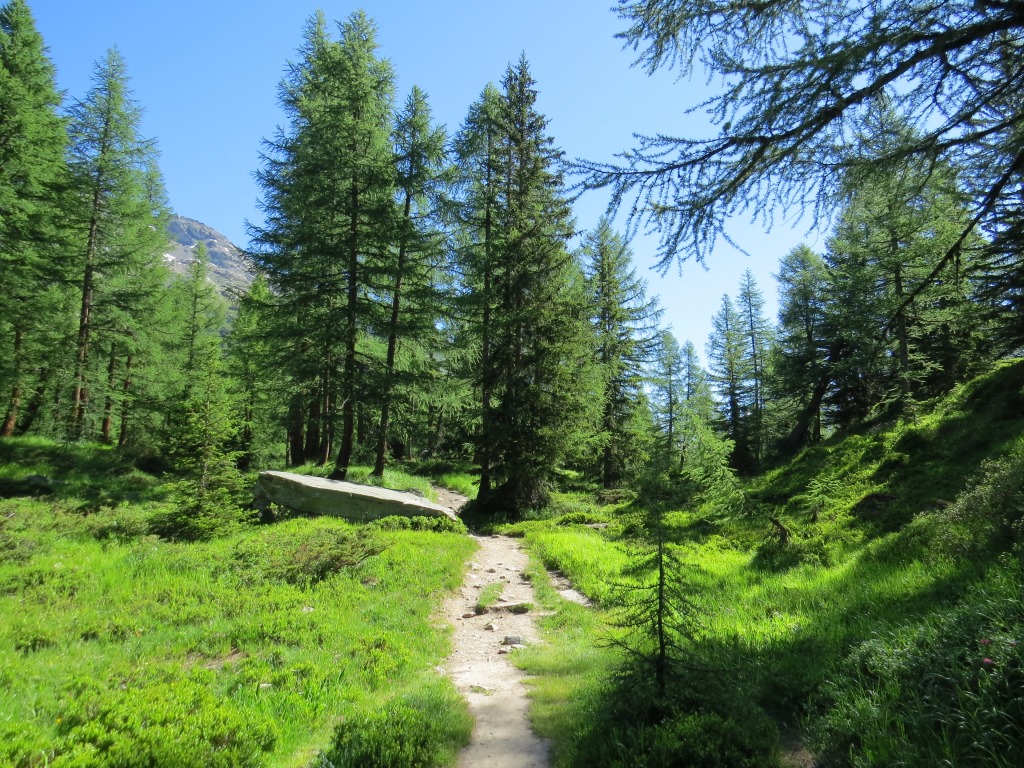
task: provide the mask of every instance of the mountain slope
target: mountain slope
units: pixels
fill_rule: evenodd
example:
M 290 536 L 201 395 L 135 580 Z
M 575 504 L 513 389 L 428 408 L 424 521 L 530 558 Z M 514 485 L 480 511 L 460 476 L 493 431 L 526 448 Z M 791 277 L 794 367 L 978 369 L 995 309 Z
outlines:
M 174 273 L 184 274 L 195 258 L 195 250 L 199 242 L 204 242 L 207 248 L 210 265 L 210 277 L 222 294 L 229 297 L 246 291 L 254 278 L 243 262 L 240 249 L 221 233 L 209 226 L 193 219 L 174 214 L 169 222 L 168 230 L 172 240 L 172 248 L 163 255 Z

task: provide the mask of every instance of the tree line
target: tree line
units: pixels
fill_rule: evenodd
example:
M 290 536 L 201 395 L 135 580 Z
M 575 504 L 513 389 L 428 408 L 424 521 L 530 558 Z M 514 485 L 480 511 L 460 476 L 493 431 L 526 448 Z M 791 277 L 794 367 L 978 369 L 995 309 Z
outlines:
M 627 239 L 605 218 L 583 233 L 572 216 L 566 163 L 537 107 L 538 91 L 525 56 L 508 66 L 499 84 L 487 84 L 452 135 L 433 121 L 427 94 L 416 86 L 399 103 L 392 66 L 379 52 L 374 23 L 360 11 L 333 25 L 319 12 L 309 20 L 278 92 L 286 123 L 264 142 L 258 173 L 263 221 L 249 224 L 248 261 L 257 279 L 230 307 L 212 288 L 201 246 L 187 277 L 172 277 L 163 262 L 169 213 L 153 142 L 139 135 L 140 107 L 130 92 L 124 60 L 112 49 L 95 67 L 91 91 L 64 106 L 54 84 L 54 72 L 25 0 L 11 0 L 0 11 L 0 249 L 8 289 L 0 296 L 0 385 L 7 399 L 1 436 L 30 433 L 111 443 L 137 457 L 185 470 L 205 493 L 233 480 L 231 467 L 319 464 L 343 479 L 354 464 L 372 464 L 378 476 L 391 461 L 431 456 L 471 461 L 480 469 L 480 508 L 516 512 L 542 506 L 557 468 L 573 467 L 610 488 L 656 474 L 683 483 L 695 494 L 731 494 L 733 473 L 753 472 L 828 434 L 892 409 L 902 412 L 948 389 L 1013 347 L 1015 315 L 1007 311 L 1005 263 L 993 257 L 992 238 L 969 228 L 975 202 L 963 168 L 951 160 L 850 165 L 838 171 L 837 218 L 823 254 L 800 245 L 779 264 L 780 313 L 776 321 L 765 316 L 762 292 L 749 271 L 715 316 L 702 367 L 696 345 L 675 339 L 634 267 Z M 864 119 L 863 152 L 891 158 L 920 138 L 906 118 L 882 99 Z

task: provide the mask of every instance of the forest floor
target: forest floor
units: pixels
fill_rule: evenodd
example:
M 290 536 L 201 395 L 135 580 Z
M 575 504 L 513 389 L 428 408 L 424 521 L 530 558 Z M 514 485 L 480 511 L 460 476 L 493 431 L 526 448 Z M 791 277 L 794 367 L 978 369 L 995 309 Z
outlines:
M 468 566 L 464 584 L 443 605 L 443 617 L 454 626 L 452 642 L 453 650 L 446 663 L 446 671 L 467 701 L 475 724 L 470 743 L 459 755 L 458 768 L 545 768 L 549 765 L 548 744 L 532 731 L 527 714 L 529 702 L 524 674 L 510 659 L 521 647 L 541 642 L 534 618 L 537 610 L 533 587 L 524 575 L 529 559 L 517 540 L 504 536 L 473 536 L 479 547 Z M 457 494 L 447 491 L 440 494 L 440 503 L 457 508 L 461 506 Z

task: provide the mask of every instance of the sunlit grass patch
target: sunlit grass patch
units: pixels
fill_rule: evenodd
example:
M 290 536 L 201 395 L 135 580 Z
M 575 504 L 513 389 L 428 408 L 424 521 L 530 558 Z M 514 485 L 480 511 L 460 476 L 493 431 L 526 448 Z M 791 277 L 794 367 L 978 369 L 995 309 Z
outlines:
M 158 765 L 306 765 L 333 740 L 339 722 L 373 722 L 374 712 L 428 711 L 445 726 L 436 748 L 450 752 L 468 735 L 465 707 L 448 682 L 432 671 L 447 653 L 448 629 L 437 624 L 434 612 L 442 596 L 461 583 L 463 566 L 474 545 L 467 536 L 444 533 L 367 530 L 334 518 L 293 520 L 201 544 L 167 543 L 151 537 L 95 539 L 85 515 L 56 510 L 42 502 L 8 500 L 2 531 L 19 551 L 14 557 L 0 557 L 0 615 L 14 618 L 0 623 L 0 766 L 44 758 L 54 765 L 69 764 L 72 756 L 98 766 L 117 763 L 122 754 Z M 139 715 L 147 717 L 148 730 L 139 730 Z
M 431 501 L 437 502 L 437 496 L 428 478 L 411 474 L 397 468 L 386 467 L 381 478 L 372 475 L 373 467 L 369 466 L 355 465 L 348 468 L 346 479 L 350 482 L 386 488 L 397 491 L 414 492 Z M 327 477 L 334 470 L 334 466 L 326 465 L 322 466 L 311 463 L 288 469 L 292 472 L 320 477 Z
M 476 499 L 479 488 L 479 477 L 469 473 L 465 473 L 445 472 L 436 476 L 435 479 L 436 484 L 462 495 L 469 499 Z

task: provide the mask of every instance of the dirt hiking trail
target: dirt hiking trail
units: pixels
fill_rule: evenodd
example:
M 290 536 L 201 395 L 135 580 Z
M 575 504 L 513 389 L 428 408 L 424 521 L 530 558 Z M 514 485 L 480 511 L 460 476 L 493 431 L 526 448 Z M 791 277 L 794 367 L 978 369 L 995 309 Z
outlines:
M 445 665 L 447 672 L 466 700 L 476 721 L 470 743 L 459 755 L 458 768 L 548 768 L 548 744 L 531 730 L 527 717 L 528 699 L 523 673 L 509 660 L 520 648 L 540 641 L 533 617 L 537 610 L 533 587 L 523 576 L 529 559 L 516 540 L 503 536 L 473 536 L 480 548 L 469 564 L 463 586 L 443 604 L 444 618 L 454 626 L 453 651 Z M 475 608 L 482 590 L 491 583 L 503 584 L 501 596 L 487 612 L 477 616 Z M 508 608 L 528 603 L 533 607 L 528 612 L 516 613 Z

